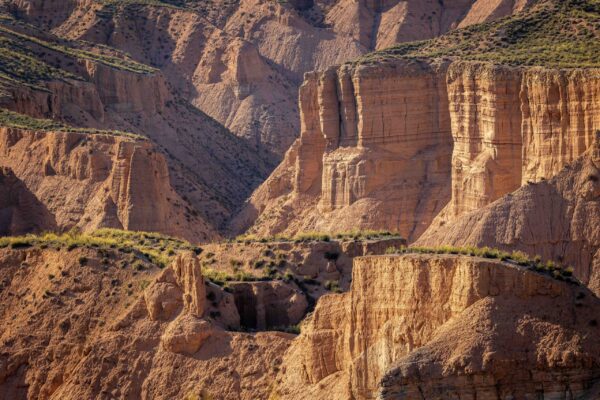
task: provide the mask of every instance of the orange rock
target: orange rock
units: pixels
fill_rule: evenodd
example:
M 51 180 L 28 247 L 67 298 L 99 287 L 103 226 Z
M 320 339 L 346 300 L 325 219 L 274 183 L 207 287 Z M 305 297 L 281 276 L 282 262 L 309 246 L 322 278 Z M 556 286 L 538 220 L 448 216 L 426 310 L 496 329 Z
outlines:
M 590 394 L 587 382 L 600 372 L 600 341 L 596 333 L 600 301 L 585 287 L 566 283 L 507 263 L 463 256 L 441 255 L 368 256 L 355 259 L 351 291 L 345 294 L 324 296 L 319 301 L 313 315 L 303 326 L 302 332 L 285 356 L 284 368 L 278 377 L 275 394 L 286 399 L 375 398 L 379 391 L 380 398 L 417 398 L 420 389 L 427 399 L 447 398 L 448 391 L 461 397 L 475 396 L 485 398 L 494 387 L 501 393 L 518 393 L 522 396 L 533 396 L 541 385 L 553 394 L 570 387 L 578 395 Z

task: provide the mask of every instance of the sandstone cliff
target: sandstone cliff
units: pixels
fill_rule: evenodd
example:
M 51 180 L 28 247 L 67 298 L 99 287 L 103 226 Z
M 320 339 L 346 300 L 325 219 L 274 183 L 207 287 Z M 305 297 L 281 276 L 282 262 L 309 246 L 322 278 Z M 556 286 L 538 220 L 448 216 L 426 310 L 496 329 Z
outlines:
M 600 128 L 600 76 L 597 70 L 557 70 L 538 68 L 516 68 L 476 62 L 425 62 L 405 60 L 389 60 L 383 63 L 347 65 L 321 73 L 308 74 L 300 92 L 302 123 L 301 136 L 272 175 L 255 193 L 233 224 L 234 229 L 267 234 L 308 230 L 335 231 L 366 228 L 397 230 L 411 240 L 418 238 L 440 212 L 446 220 L 486 205 L 526 183 L 550 178 L 568 163 L 573 161 L 591 145 L 595 131 Z
M 221 0 L 162 2 L 142 2 L 114 1 L 103 3 L 83 0 L 64 2 L 57 1 L 17 0 L 8 2 L 17 14 L 44 28 L 50 27 L 60 36 L 105 44 L 128 52 L 137 60 L 161 69 L 176 92 L 240 136 L 248 138 L 253 145 L 273 150 L 280 156 L 286 151 L 298 133 L 299 123 L 297 105 L 294 100 L 303 73 L 317 69 L 323 69 L 355 58 L 369 51 L 387 47 L 398 42 L 426 39 L 440 35 L 458 26 L 495 19 L 521 10 L 523 1 L 513 7 L 508 5 L 509 1 L 485 0 L 455 0 L 442 2 L 431 0 L 387 1 L 355 0 L 278 2 L 259 0 L 246 0 L 231 2 Z
M 438 245 L 442 244 L 488 246 L 512 250 L 517 249 L 532 255 L 539 255 L 546 259 L 552 259 L 574 267 L 576 276 L 598 294 L 600 290 L 600 233 L 599 229 L 600 205 L 600 140 L 574 163 L 569 164 L 552 179 L 529 183 L 518 190 L 499 199 L 490 205 L 467 213 L 449 223 L 438 219 L 417 241 L 417 245 Z
M 286 353 L 274 394 L 275 398 L 295 399 L 312 398 L 318 399 L 339 398 L 370 399 L 378 396 L 382 399 L 445 398 L 451 393 L 458 398 L 554 398 L 566 395 L 584 399 L 600 381 L 600 365 L 597 315 L 600 310 L 600 301 L 586 287 L 565 283 L 511 264 L 461 256 L 396 255 L 355 259 L 351 292 L 321 298 L 313 315 L 303 326 L 303 331 Z
M 106 227 L 134 230 L 154 231 L 186 238 L 196 242 L 209 240 L 216 237 L 214 230 L 196 214 L 171 188 L 166 160 L 148 141 L 113 135 L 66 132 L 44 132 L 0 127 L 0 166 L 10 168 L 31 194 L 36 203 L 50 215 L 57 228 L 61 230 L 79 228 L 85 231 Z M 14 234 L 19 232 L 3 224 L 2 229 Z M 38 225 L 35 230 L 46 228 L 43 218 Z M 24 224 L 31 216 L 26 214 L 20 221 Z M 28 212 L 26 206 L 20 212 Z

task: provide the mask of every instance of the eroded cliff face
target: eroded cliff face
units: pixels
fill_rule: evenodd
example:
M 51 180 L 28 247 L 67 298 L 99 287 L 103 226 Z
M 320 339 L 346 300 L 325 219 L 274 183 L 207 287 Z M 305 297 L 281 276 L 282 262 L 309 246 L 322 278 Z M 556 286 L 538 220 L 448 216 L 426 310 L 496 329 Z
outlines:
M 600 383 L 600 366 L 597 318 L 600 302 L 588 289 L 523 269 L 515 265 L 464 256 L 406 255 L 356 258 L 350 293 L 321 297 L 313 315 L 286 354 L 274 394 L 286 399 L 314 398 L 318 399 L 337 398 L 372 399 L 403 399 L 418 398 L 419 392 L 427 399 L 447 398 L 448 392 L 462 397 L 493 398 L 511 396 L 523 397 L 537 395 L 547 399 L 569 391 L 574 396 L 590 395 L 590 387 Z
M 117 250 L 80 247 L 74 250 L 48 249 L 0 250 L 0 298 L 4 306 L 0 310 L 3 328 L 0 335 L 3 351 L 0 357 L 0 399 L 70 399 L 107 397 L 149 399 L 192 398 L 209 396 L 215 399 L 254 399 L 267 397 L 283 353 L 288 346 L 292 335 L 274 332 L 250 334 L 226 331 L 227 324 L 240 324 L 232 295 L 207 283 L 203 278 L 199 263 L 193 254 L 179 254 L 171 265 L 163 270 L 143 260 L 144 269 L 134 269 L 129 264 L 132 257 Z
M 600 73 L 596 70 L 550 70 L 539 68 L 514 68 L 474 62 L 430 63 L 398 60 L 380 64 L 347 65 L 321 73 L 308 74 L 300 94 L 302 133 L 280 166 L 256 192 L 233 224 L 235 230 L 251 226 L 250 231 L 268 234 L 304 230 L 336 231 L 367 228 L 396 230 L 411 240 L 418 238 L 437 215 L 440 221 L 447 221 L 488 204 L 528 182 L 550 178 L 590 147 L 596 130 L 600 129 Z
M 551 178 L 567 164 L 573 161 L 592 145 L 595 133 L 600 127 L 600 72 L 592 70 L 555 71 L 536 68 L 521 70 L 466 63 L 455 63 L 448 72 L 448 87 L 454 147 L 452 165 L 452 200 L 446 212 L 455 217 L 465 212 L 476 210 L 517 189 L 523 184 Z
M 58 229 L 64 230 L 76 227 L 85 231 L 103 227 L 160 232 L 189 239 L 195 242 L 208 240 L 215 237 L 214 231 L 199 217 L 191 212 L 189 206 L 172 189 L 166 162 L 163 156 L 157 152 L 149 141 L 111 135 L 62 132 L 40 132 L 9 128 L 0 128 L 0 164 L 4 167 L 9 167 L 34 197 L 52 217 Z
M 472 245 L 524 251 L 532 256 L 539 255 L 546 259 L 552 259 L 565 264 L 573 266 L 575 275 L 596 293 L 600 293 L 600 224 L 598 220 L 600 213 L 600 140 L 596 142 L 582 157 L 568 165 L 552 179 L 527 184 L 518 190 L 480 209 L 468 212 L 448 224 L 438 220 L 420 237 L 416 244 L 427 246 L 444 244 L 460 246 Z
M 294 100 L 304 72 L 324 69 L 353 59 L 372 50 L 385 48 L 399 42 L 427 39 L 438 36 L 458 26 L 494 19 L 520 11 L 520 6 L 506 6 L 511 1 L 483 0 L 456 0 L 441 2 L 434 0 L 389 0 L 383 1 L 361 0 L 329 0 L 278 2 L 260 0 L 181 2 L 174 7 L 163 4 L 119 2 L 103 3 L 81 0 L 73 0 L 62 6 L 57 1 L 17 0 L 9 2 L 18 13 L 37 25 L 49 26 L 61 36 L 105 44 L 125 51 L 138 60 L 161 69 L 172 87 L 182 96 L 240 136 L 247 138 L 256 147 L 265 147 L 277 153 L 278 158 L 287 150 L 299 131 L 298 107 Z

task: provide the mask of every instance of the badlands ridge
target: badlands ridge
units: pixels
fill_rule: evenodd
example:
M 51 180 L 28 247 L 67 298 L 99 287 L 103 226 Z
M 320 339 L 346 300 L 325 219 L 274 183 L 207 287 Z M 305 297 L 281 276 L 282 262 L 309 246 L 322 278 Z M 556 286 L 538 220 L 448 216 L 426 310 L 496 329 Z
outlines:
M 600 400 L 600 12 L 599 0 L 67 0 L 3 0 L 0 9 L 0 399 L 353 399 Z

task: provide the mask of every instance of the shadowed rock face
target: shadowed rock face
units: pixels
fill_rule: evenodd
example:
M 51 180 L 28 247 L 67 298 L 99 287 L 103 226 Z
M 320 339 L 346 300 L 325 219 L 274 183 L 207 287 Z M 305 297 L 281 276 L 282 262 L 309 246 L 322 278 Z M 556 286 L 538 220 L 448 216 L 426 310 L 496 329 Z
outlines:
M 419 391 L 428 399 L 441 399 L 452 393 L 459 397 L 514 396 L 536 396 L 543 389 L 542 399 L 570 391 L 576 396 L 592 395 L 592 386 L 600 384 L 598 317 L 600 302 L 587 288 L 557 280 L 510 264 L 465 256 L 407 255 L 364 257 L 355 259 L 351 291 L 341 295 L 332 295 L 321 298 L 314 313 L 286 355 L 283 369 L 277 378 L 276 394 L 287 399 L 314 398 L 318 399 L 339 398 L 374 399 L 408 399 L 419 398 Z
M 590 147 L 596 130 L 600 128 L 600 73 L 595 69 L 583 71 L 550 70 L 541 68 L 511 68 L 473 62 L 455 62 L 439 65 L 413 61 L 393 60 L 385 63 L 361 65 L 347 65 L 321 73 L 308 74 L 300 92 L 302 124 L 301 136 L 288 152 L 283 162 L 256 192 L 233 223 L 233 228 L 262 234 L 291 233 L 304 230 L 339 231 L 354 229 L 386 229 L 398 231 L 412 241 L 418 238 L 436 217 L 449 221 L 464 213 L 484 206 L 530 182 L 550 178 Z
M 56 225 L 52 217 L 45 207 L 27 188 L 14 174 L 10 168 L 4 167 L 0 169 L 0 236 L 9 235 L 18 235 L 31 232 L 37 232 L 55 229 Z
M 305 316 L 308 305 L 306 297 L 295 285 L 275 281 L 268 282 L 234 283 L 229 285 L 233 290 L 236 306 L 240 315 L 240 325 L 245 328 L 253 330 L 270 330 L 274 328 L 283 328 L 298 324 Z

